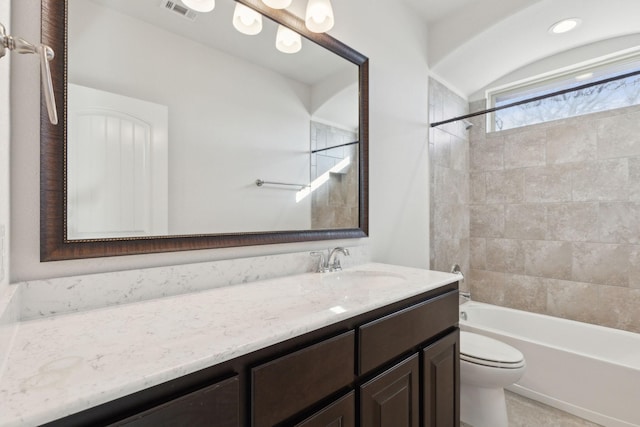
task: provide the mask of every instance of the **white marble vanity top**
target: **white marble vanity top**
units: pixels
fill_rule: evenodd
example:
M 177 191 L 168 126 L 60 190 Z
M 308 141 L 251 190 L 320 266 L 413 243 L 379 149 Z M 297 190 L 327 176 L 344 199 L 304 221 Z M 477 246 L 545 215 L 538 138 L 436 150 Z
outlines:
M 219 288 L 206 291 L 20 322 L 17 327 L 5 365 L 0 371 L 0 426 L 37 425 L 72 414 L 260 349 L 285 340 L 458 280 L 458 276 L 446 273 L 380 264 L 366 264 L 339 272 L 322 274 L 312 273 Z

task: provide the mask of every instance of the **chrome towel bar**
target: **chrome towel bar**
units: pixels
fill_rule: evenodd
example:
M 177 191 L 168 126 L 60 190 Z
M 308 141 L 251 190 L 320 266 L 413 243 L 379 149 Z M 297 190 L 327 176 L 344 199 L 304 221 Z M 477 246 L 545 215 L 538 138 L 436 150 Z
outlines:
M 286 186 L 299 187 L 299 189 L 302 189 L 310 187 L 310 185 L 303 184 L 289 183 L 270 181 L 265 181 L 261 179 L 257 179 L 255 182 L 256 186 L 261 187 L 266 184 L 267 185 L 273 185 Z

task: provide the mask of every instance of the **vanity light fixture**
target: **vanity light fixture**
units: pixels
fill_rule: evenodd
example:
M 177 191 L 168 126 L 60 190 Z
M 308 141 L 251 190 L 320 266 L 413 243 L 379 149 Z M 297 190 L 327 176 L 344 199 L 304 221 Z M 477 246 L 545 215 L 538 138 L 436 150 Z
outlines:
M 292 0 L 262 0 L 265 5 L 274 9 L 282 9 L 286 8 L 290 6 L 292 2 Z
M 261 32 L 262 28 L 262 15 L 250 8 L 240 3 L 236 3 L 233 19 L 233 26 L 240 32 L 247 35 L 255 35 Z
M 334 26 L 334 16 L 332 6 L 330 0 L 309 0 L 306 10 L 305 24 L 309 31 L 317 33 L 320 33 L 328 31 Z
M 290 54 L 300 52 L 302 45 L 301 35 L 297 33 L 286 27 L 279 24 L 276 37 L 276 48 L 281 52 Z
M 549 28 L 548 32 L 552 34 L 562 34 L 570 31 L 576 28 L 582 21 L 578 18 L 568 18 L 555 23 Z
M 215 0 L 181 0 L 184 5 L 197 12 L 211 12 L 215 7 Z

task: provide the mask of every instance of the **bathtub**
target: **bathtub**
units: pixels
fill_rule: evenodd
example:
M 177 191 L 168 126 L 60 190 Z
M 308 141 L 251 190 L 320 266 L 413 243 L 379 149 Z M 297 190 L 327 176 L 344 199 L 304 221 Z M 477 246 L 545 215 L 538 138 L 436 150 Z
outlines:
M 618 427 L 640 426 L 640 334 L 506 308 L 475 302 L 468 302 L 460 306 L 461 316 L 460 329 L 492 337 L 507 343 L 520 350 L 526 358 L 527 368 L 522 380 L 507 389 L 516 393 L 602 425 Z

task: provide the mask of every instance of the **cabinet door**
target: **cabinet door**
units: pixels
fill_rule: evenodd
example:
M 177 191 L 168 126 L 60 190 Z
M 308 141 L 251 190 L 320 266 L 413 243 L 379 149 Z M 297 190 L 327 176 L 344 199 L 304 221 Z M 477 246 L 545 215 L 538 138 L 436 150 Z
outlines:
M 459 331 L 456 330 L 423 350 L 423 397 L 424 423 L 425 427 L 459 427 Z
M 296 427 L 355 427 L 355 394 L 353 391 L 341 398 L 295 426 Z
M 369 427 L 419 427 L 419 406 L 420 402 L 419 395 L 419 354 L 414 355 L 396 365 L 362 386 L 360 407 L 361 425 Z
M 112 426 L 141 427 L 181 427 L 185 426 L 194 427 L 239 427 L 239 392 L 238 377 L 233 377 L 158 406 L 123 420 Z

